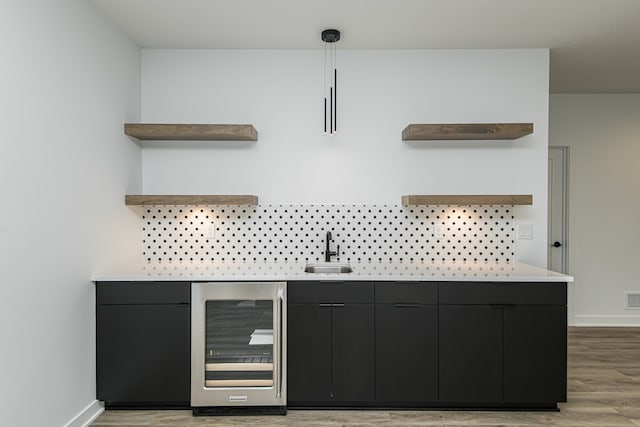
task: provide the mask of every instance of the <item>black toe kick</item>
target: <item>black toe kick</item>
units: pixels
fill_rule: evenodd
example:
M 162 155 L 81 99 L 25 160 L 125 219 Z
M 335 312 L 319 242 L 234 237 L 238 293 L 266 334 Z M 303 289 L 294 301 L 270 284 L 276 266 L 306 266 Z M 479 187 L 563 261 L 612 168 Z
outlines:
M 414 410 L 419 411 L 513 411 L 542 412 L 559 412 L 560 410 L 555 402 L 545 403 L 510 403 L 500 402 L 496 403 L 480 402 L 377 402 L 373 403 L 369 402 L 341 402 L 337 403 L 319 402 L 288 402 L 288 409 L 313 410 L 321 409 L 332 410 L 351 410 L 355 409 L 364 410 L 393 410 L 410 411 Z
M 240 416 L 255 415 L 287 415 L 287 407 L 283 406 L 231 406 L 233 407 L 218 406 L 214 407 L 193 407 L 192 410 L 193 416 L 228 416 L 236 415 Z
M 498 403 L 494 404 L 486 403 L 441 403 L 434 407 L 428 409 L 443 410 L 451 410 L 480 411 L 522 411 L 533 412 L 537 411 L 544 412 L 559 412 L 560 410 L 556 403 L 537 403 L 533 404 L 521 403 Z

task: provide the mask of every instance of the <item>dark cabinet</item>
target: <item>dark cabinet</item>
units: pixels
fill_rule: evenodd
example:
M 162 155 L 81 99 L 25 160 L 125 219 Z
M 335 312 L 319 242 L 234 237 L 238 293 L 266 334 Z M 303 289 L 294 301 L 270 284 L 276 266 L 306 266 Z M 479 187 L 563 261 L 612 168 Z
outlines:
M 104 401 L 107 407 L 152 407 L 157 406 L 186 407 L 190 406 L 190 287 L 188 283 L 176 282 L 139 282 L 135 283 L 121 282 L 98 282 L 96 286 L 96 339 L 97 399 Z
M 322 307 L 318 304 L 294 304 L 288 303 L 288 325 L 287 338 L 288 348 L 287 355 L 288 359 L 287 384 L 288 401 L 316 402 L 325 401 L 330 397 L 332 373 L 331 366 L 332 351 L 331 328 L 332 313 L 330 308 Z
M 470 306 L 446 305 L 440 307 L 439 320 L 439 368 L 440 378 L 439 397 L 442 402 L 502 402 L 502 326 L 503 322 L 502 310 L 487 306 Z
M 567 350 L 566 283 L 443 282 L 295 281 L 287 284 L 288 313 L 287 328 L 287 379 L 288 407 L 409 407 L 554 409 L 558 402 L 566 401 Z M 96 326 L 97 398 L 110 407 L 190 407 L 191 287 L 188 282 L 98 282 L 96 286 Z
M 288 282 L 288 406 L 345 406 L 356 405 L 374 400 L 374 329 L 373 282 Z
M 401 282 L 380 282 L 375 285 L 375 368 L 376 402 L 391 404 L 434 402 L 438 401 L 438 330 L 437 283 Z
M 331 398 L 336 402 L 347 402 L 370 401 L 374 400 L 374 333 L 373 329 L 374 313 L 374 308 L 372 304 L 334 304 L 331 309 L 332 313 L 331 325 L 332 343 L 332 355 L 331 359 L 332 371 L 332 387 Z
M 566 400 L 566 283 L 448 283 L 441 285 L 439 292 L 439 385 L 440 402 L 481 407 L 485 404 L 521 407 L 555 407 L 557 402 Z
M 523 403 L 565 402 L 567 395 L 566 379 L 567 375 L 567 320 L 566 308 L 559 306 L 516 306 L 504 308 L 504 398 L 505 402 Z

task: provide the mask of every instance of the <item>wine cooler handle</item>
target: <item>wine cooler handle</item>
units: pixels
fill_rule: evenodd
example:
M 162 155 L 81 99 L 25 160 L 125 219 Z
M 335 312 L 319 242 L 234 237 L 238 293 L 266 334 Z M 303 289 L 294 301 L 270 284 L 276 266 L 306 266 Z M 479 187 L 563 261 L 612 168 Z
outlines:
M 276 374 L 277 378 L 276 387 L 276 398 L 281 398 L 282 388 L 282 369 L 283 359 L 282 336 L 282 332 L 284 327 L 283 322 L 283 316 L 284 290 L 282 287 L 278 289 L 277 298 L 276 311 L 277 309 L 277 320 L 278 324 L 276 325 L 277 331 L 277 344 L 276 342 L 278 355 L 276 367 Z

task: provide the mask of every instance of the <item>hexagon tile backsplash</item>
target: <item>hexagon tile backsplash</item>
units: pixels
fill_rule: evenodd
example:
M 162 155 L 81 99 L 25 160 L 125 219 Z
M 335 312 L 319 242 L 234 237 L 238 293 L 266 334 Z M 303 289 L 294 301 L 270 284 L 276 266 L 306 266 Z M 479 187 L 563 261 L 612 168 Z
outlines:
M 340 244 L 340 261 L 353 262 L 377 262 L 487 261 L 508 262 L 514 259 L 515 228 L 512 206 L 424 206 L 370 205 L 259 205 L 253 206 L 149 206 L 143 208 L 143 228 L 144 258 L 151 262 L 208 261 L 235 262 L 315 262 L 324 260 L 326 231 L 333 234 L 332 250 Z

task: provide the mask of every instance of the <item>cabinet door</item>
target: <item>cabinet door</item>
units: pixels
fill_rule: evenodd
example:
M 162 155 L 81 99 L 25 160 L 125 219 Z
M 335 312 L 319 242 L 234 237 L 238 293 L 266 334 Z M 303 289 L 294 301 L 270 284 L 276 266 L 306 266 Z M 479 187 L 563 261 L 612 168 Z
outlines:
M 336 402 L 351 402 L 374 401 L 374 304 L 334 304 L 332 308 L 332 400 Z
M 288 366 L 287 377 L 287 390 L 289 403 L 300 402 L 322 402 L 330 400 L 331 386 L 331 307 L 317 304 L 289 304 L 287 316 L 288 320 L 287 340 L 288 344 L 287 353 Z
M 164 404 L 188 406 L 190 401 L 190 306 L 186 304 L 180 305 L 161 304 L 159 305 L 98 305 L 97 310 L 97 398 L 108 403 L 120 403 L 144 405 Z
M 375 309 L 376 400 L 382 402 L 433 402 L 438 400 L 438 351 L 437 347 L 438 327 L 438 313 L 436 305 L 399 304 L 376 304 Z
M 504 401 L 515 403 L 553 403 L 566 400 L 567 352 L 567 332 L 566 306 L 517 306 L 504 308 Z
M 503 356 L 502 341 L 503 311 L 501 306 L 475 305 L 440 305 L 439 310 L 439 401 L 444 402 L 477 403 L 502 402 L 503 378 Z

